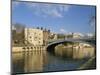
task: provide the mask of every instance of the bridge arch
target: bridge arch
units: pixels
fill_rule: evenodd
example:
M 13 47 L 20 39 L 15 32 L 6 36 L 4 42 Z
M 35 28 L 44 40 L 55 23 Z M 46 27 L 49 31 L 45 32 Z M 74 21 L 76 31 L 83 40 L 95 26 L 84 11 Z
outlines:
M 76 43 L 75 42 L 81 43 L 85 43 L 90 45 L 94 47 L 95 47 L 95 40 L 91 41 L 92 40 L 80 40 L 76 39 L 72 40 L 71 39 L 69 40 L 62 40 L 53 42 L 47 45 L 46 49 L 48 50 L 46 51 L 53 52 L 54 52 L 56 46 L 60 44 L 63 44 L 68 42 L 69 43 L 74 43 L 72 42 Z

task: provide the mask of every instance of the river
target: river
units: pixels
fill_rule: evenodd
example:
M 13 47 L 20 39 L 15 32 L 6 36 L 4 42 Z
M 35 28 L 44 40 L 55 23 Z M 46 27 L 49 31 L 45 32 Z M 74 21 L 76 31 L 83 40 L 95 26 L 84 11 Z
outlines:
M 65 71 L 72 70 L 76 70 L 85 63 L 86 63 L 89 58 L 85 59 L 70 59 L 66 57 L 60 55 L 56 53 L 54 54 L 47 52 L 49 51 L 43 50 L 35 50 L 31 51 L 27 52 L 29 51 L 26 52 L 25 50 L 24 52 L 12 53 L 12 72 L 15 73 L 31 73 L 40 72 L 44 72 L 59 71 L 63 71 L 67 70 Z M 64 53 L 65 55 L 65 52 Z

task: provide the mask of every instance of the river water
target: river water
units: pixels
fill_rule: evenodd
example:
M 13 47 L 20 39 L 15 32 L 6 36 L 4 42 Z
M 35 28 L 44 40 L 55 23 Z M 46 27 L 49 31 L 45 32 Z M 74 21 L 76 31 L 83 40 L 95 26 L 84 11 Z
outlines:
M 88 59 L 69 59 L 66 57 L 55 54 L 49 53 L 48 51 L 44 50 L 32 50 L 34 51 L 25 52 L 27 51 L 16 53 L 12 53 L 12 69 L 13 73 L 29 73 L 33 72 L 31 73 L 38 72 L 44 72 L 59 71 L 76 70 L 86 62 L 87 62 Z

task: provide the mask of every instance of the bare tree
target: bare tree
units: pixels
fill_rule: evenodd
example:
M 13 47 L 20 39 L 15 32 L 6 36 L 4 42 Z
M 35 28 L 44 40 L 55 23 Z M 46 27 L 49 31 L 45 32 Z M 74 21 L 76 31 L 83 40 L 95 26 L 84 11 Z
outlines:
M 91 16 L 89 22 L 90 25 L 93 29 L 93 34 L 94 34 L 93 38 L 95 38 L 96 32 L 96 16 Z

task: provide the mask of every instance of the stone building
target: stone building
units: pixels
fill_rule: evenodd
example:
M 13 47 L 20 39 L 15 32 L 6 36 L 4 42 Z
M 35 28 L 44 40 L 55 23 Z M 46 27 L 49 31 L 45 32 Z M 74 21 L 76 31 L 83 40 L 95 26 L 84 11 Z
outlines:
M 73 34 L 73 38 L 78 39 L 82 38 L 84 36 L 80 33 L 73 33 L 72 36 Z
M 43 45 L 47 45 L 50 35 L 50 30 L 48 30 L 44 29 L 43 32 Z
M 39 29 L 29 28 L 25 28 L 24 34 L 25 36 L 25 44 L 29 44 L 28 43 L 36 46 L 37 45 L 43 45 L 43 30 Z
M 18 46 L 25 45 L 34 45 L 37 46 L 35 45 L 41 46 L 39 45 L 43 46 L 41 45 L 47 45 L 48 44 L 48 40 L 50 35 L 50 30 L 44 29 L 41 27 L 40 29 L 39 27 L 35 28 L 27 28 L 17 24 L 18 25 L 12 25 L 12 45 L 20 45 Z

